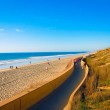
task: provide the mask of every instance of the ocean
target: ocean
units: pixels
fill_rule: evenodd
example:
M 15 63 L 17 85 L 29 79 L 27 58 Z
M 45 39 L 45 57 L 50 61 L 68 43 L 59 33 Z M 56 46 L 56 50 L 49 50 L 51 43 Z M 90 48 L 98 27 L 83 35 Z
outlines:
M 5 69 L 10 67 L 11 66 L 15 66 L 13 67 L 26 65 L 30 64 L 31 61 L 31 65 L 33 63 L 37 63 L 49 60 L 58 59 L 59 57 L 61 58 L 65 58 L 70 56 L 74 56 L 79 54 L 83 54 L 87 52 L 27 52 L 23 53 L 0 53 L 0 69 Z

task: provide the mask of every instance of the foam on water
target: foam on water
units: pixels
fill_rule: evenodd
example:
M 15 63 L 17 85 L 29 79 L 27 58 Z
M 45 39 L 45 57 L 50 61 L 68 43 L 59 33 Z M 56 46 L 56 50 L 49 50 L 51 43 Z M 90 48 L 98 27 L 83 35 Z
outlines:
M 79 54 L 65 54 L 63 55 L 59 55 L 45 56 L 34 56 L 23 59 L 18 59 L 4 60 L 0 60 L 0 69 L 5 69 L 10 67 L 11 66 L 15 66 L 13 67 L 20 66 L 27 65 L 31 63 L 36 63 L 43 62 L 49 60 L 58 59 L 59 57 L 62 58 L 66 58 L 66 57 L 78 55 Z

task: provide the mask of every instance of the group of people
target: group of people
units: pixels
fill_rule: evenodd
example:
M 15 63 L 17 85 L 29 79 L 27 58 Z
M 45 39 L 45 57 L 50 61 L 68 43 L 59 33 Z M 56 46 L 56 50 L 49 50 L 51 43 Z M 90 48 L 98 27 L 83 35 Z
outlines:
M 10 69 L 13 69 L 15 67 L 11 66 L 10 65 Z M 18 69 L 17 65 L 15 68 Z
M 10 66 L 10 69 L 13 69 L 13 66 Z
M 75 66 L 77 66 L 77 64 L 80 60 L 81 62 L 81 66 L 83 70 L 85 68 L 87 64 L 84 58 L 80 57 L 80 58 L 73 59 L 75 60 L 73 61 Z
M 48 59 L 47 61 L 47 64 L 50 66 L 51 65 Z M 48 71 L 48 67 L 46 66 L 45 70 L 46 68 L 46 71 Z M 60 57 L 57 59 L 60 60 Z
M 81 59 L 82 58 L 75 58 L 74 61 L 73 60 L 75 67 L 77 64 Z

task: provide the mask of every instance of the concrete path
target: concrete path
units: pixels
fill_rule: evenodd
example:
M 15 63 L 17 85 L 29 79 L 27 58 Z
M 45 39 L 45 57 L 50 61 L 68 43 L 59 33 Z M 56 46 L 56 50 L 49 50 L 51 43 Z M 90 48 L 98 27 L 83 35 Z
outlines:
M 58 88 L 53 92 L 46 97 L 38 103 L 34 105 L 34 106 L 29 109 L 30 110 L 63 110 L 63 109 L 66 105 L 68 101 L 70 96 L 75 89 L 81 81 L 83 79 L 84 75 L 84 69 L 83 71 L 80 65 L 80 61 L 75 68 L 75 69 L 70 77 Z

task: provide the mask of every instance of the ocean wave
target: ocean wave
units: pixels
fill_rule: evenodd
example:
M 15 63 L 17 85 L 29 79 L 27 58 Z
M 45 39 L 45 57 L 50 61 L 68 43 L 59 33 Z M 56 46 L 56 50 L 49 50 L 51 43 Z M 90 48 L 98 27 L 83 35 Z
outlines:
M 44 58 L 42 59 L 46 58 L 48 59 L 49 58 L 56 58 L 63 57 L 71 55 L 74 55 L 72 54 L 68 54 L 64 55 L 59 55 L 47 56 L 43 56 L 33 57 L 29 57 L 29 59 L 39 59 L 42 58 L 40 59 Z
M 1 60 L 0 63 L 1 68 L 0 66 L 1 69 L 3 65 L 3 69 L 5 66 L 8 67 L 11 65 L 20 65 L 18 66 L 23 65 L 25 65 L 31 63 L 29 62 L 33 63 L 42 62 L 44 61 L 60 58 L 58 57 L 62 58 L 73 55 L 74 54 L 67 54 L 63 55 L 58 55 L 46 56 L 42 56 L 30 57 L 23 59 L 9 60 Z
M 0 65 L 10 64 L 17 63 L 21 63 L 27 61 L 29 59 L 18 59 L 20 60 L 16 59 L 18 60 L 10 60 L 0 61 Z

